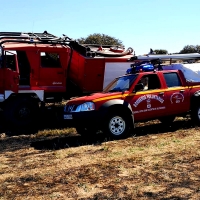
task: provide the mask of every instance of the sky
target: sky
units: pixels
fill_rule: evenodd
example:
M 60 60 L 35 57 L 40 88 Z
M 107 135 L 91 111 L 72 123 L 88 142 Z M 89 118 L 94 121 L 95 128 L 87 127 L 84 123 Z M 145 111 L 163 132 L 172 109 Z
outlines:
M 125 48 L 132 47 L 137 55 L 145 54 L 149 52 L 150 48 L 155 49 L 164 49 L 171 53 L 179 52 L 185 45 L 200 45 L 200 0 L 114 0 L 77 0 L 73 1 L 69 0 L 30 0 L 26 1 L 22 0 L 14 0 L 6 1 L 0 0 L 1 6 L 1 21 L 0 32 L 33 32 L 37 33 L 47 31 L 52 34 L 58 36 L 66 35 L 71 38 L 76 39 L 89 36 L 90 34 L 99 33 L 111 36 L 122 41 Z

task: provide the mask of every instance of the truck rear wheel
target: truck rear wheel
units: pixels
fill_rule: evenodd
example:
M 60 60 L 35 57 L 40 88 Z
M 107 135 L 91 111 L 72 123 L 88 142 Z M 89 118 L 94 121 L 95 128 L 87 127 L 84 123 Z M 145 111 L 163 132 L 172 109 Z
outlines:
M 110 113 L 105 122 L 104 131 L 106 133 L 112 138 L 115 139 L 121 139 L 127 137 L 130 129 L 131 127 L 131 123 L 130 116 L 129 116 L 122 112 L 123 113 L 114 112 L 116 113 Z
M 194 123 L 198 125 L 200 125 L 200 106 L 198 106 L 194 107 L 191 111 L 191 118 Z
M 11 125 L 16 128 L 32 128 L 34 124 L 35 127 L 36 125 L 36 116 L 38 112 L 38 103 L 34 100 L 32 98 L 22 97 L 20 98 L 14 98 L 7 103 L 4 109 L 4 115 L 6 119 L 7 122 Z

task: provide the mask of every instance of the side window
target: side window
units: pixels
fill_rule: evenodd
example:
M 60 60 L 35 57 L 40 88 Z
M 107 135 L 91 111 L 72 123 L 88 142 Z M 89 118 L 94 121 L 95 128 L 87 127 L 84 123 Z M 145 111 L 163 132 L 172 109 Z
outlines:
M 16 69 L 16 62 L 15 57 L 16 51 L 6 51 L 5 54 L 6 68 L 9 68 L 13 70 L 14 72 Z
M 161 86 L 160 81 L 157 75 L 158 74 L 148 74 L 150 75 L 145 75 L 142 77 L 138 83 L 142 83 L 144 87 L 143 91 L 144 90 L 150 90 L 159 89 Z
M 59 55 L 58 53 L 42 52 L 40 53 L 41 63 L 41 67 L 46 68 L 59 68 L 61 67 Z
M 176 87 L 181 86 L 181 83 L 177 73 L 173 73 L 175 72 L 171 73 L 164 73 L 164 77 L 167 85 L 169 87 Z

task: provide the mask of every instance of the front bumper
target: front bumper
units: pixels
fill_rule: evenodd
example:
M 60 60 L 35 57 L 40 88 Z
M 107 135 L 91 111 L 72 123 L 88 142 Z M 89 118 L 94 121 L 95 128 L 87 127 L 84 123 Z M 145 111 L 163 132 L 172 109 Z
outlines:
M 96 128 L 100 128 L 101 127 L 103 123 L 103 119 L 105 118 L 105 113 L 103 112 L 98 111 L 95 110 L 93 111 L 74 112 L 64 112 L 64 113 L 63 117 L 66 122 L 67 124 L 68 122 L 68 126 L 73 127 L 82 126 L 86 127 L 90 127 L 92 126 Z

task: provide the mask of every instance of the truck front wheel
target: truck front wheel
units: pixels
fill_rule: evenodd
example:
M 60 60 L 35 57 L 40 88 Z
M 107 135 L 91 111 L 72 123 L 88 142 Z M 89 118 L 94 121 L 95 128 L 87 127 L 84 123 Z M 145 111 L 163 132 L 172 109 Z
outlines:
M 31 98 L 22 97 L 20 98 L 14 98 L 7 103 L 4 109 L 4 115 L 6 119 L 6 121 L 14 127 L 19 128 L 30 128 L 34 127 L 32 125 L 36 126 L 35 121 L 36 123 L 36 116 L 38 113 L 38 103 Z
M 119 113 L 115 112 L 117 113 L 110 113 L 105 122 L 104 128 L 104 132 L 108 134 L 111 138 L 115 139 L 119 139 L 127 137 L 128 134 L 131 127 L 131 121 L 130 116 L 127 116 L 123 113 Z

